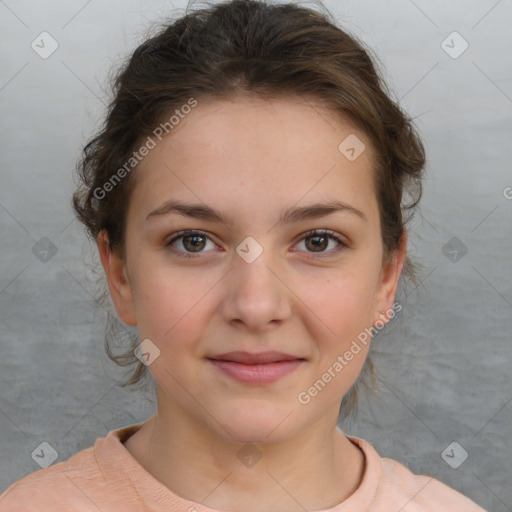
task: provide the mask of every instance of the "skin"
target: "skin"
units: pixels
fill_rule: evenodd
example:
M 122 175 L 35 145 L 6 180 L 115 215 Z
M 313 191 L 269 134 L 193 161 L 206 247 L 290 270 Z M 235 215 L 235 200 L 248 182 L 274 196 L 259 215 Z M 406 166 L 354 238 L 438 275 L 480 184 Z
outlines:
M 343 434 L 336 430 L 340 402 L 359 374 L 370 346 L 365 347 L 305 406 L 296 397 L 311 387 L 363 331 L 381 318 L 379 312 L 391 311 L 406 252 L 406 235 L 398 251 L 384 259 L 377 200 L 372 175 L 372 150 L 369 138 L 348 121 L 318 105 L 293 97 L 265 100 L 246 95 L 227 100 L 202 101 L 140 162 L 127 216 L 126 258 L 109 249 L 105 232 L 98 235 L 98 247 L 117 314 L 128 325 L 138 325 L 141 340 L 150 339 L 161 353 L 149 366 L 157 384 L 158 412 L 124 443 L 127 450 L 154 477 L 182 497 L 219 510 L 290 512 L 330 508 L 345 500 L 359 487 L 364 471 L 364 454 Z M 258 352 L 276 350 L 307 359 L 295 372 L 271 384 L 245 385 L 219 372 L 205 357 L 235 350 Z M 275 224 L 282 209 L 331 199 L 337 199 L 364 213 L 366 221 L 348 210 L 285 225 Z M 168 199 L 205 204 L 230 216 L 234 225 L 170 214 L 145 218 Z M 349 134 L 356 134 L 367 148 L 355 161 L 349 161 L 337 148 Z M 177 232 L 187 229 L 201 230 L 207 234 L 195 247 L 190 239 L 173 242 L 173 249 L 196 256 L 190 259 L 175 255 L 167 244 Z M 249 264 L 235 250 L 250 235 L 264 251 Z M 338 253 L 336 240 L 303 236 L 310 229 L 331 229 L 348 245 Z M 249 468 L 236 455 L 245 445 L 256 446 L 262 458 Z

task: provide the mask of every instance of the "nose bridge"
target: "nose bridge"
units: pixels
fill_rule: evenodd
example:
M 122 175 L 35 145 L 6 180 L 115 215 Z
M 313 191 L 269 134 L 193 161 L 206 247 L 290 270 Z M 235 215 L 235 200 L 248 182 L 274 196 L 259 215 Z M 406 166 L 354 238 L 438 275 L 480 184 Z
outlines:
M 268 324 L 276 320 L 283 320 L 288 317 L 291 311 L 290 297 L 291 293 L 279 277 L 279 271 L 270 243 L 263 246 L 263 238 L 257 240 L 253 237 L 249 236 L 238 245 L 233 260 L 233 269 L 228 275 L 228 292 L 225 307 L 226 321 L 239 320 L 252 329 L 263 328 Z

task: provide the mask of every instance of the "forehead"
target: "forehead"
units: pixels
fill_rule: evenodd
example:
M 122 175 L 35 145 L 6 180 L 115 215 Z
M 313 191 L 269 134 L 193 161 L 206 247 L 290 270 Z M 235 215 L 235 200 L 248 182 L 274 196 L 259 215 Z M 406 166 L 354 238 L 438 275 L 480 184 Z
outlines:
M 317 102 L 299 97 L 287 97 L 268 100 L 252 96 L 241 96 L 230 99 L 201 100 L 173 129 L 140 163 L 135 171 L 136 177 L 131 203 L 135 203 L 141 214 L 148 212 L 171 197 L 197 202 L 202 201 L 213 206 L 230 204 L 241 210 L 250 205 L 251 215 L 260 216 L 266 211 L 297 203 L 303 198 L 306 203 L 327 196 L 349 202 L 368 203 L 367 209 L 372 207 L 374 196 L 372 149 L 368 137 L 351 122 Z M 359 144 L 355 149 L 360 153 L 355 160 L 347 157 L 345 140 Z

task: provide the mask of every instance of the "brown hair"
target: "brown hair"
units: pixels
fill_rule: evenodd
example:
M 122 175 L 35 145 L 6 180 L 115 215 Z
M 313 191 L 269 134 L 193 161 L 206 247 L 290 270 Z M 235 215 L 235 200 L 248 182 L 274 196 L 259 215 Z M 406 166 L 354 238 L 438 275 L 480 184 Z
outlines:
M 421 177 L 425 163 L 424 148 L 411 120 L 391 97 L 371 57 L 372 52 L 361 42 L 338 27 L 332 17 L 292 3 L 271 5 L 256 0 L 232 0 L 190 12 L 171 23 L 164 25 L 158 34 L 143 42 L 118 72 L 113 81 L 114 94 L 102 129 L 85 147 L 77 169 L 82 183 L 73 195 L 73 206 L 79 220 L 84 224 L 91 239 L 96 242 L 99 232 L 106 229 L 111 249 L 124 253 L 126 215 L 136 172 L 122 172 L 123 179 L 114 179 L 140 146 L 140 141 L 151 135 L 159 124 L 191 99 L 226 98 L 245 92 L 267 98 L 296 95 L 319 101 L 331 110 L 349 118 L 369 136 L 375 156 L 374 168 L 385 258 L 398 249 L 405 227 L 422 195 Z M 133 354 L 140 339 L 131 338 L 129 351 L 115 356 L 108 345 L 108 328 L 105 345 L 109 357 L 121 366 L 137 364 L 134 372 L 122 386 L 135 384 L 148 374 L 147 369 Z M 357 393 L 354 385 L 341 402 L 344 416 L 357 407 Z M 403 273 L 416 283 L 413 263 L 407 255 Z M 372 362 L 368 358 L 364 369 L 373 372 Z M 98 193 L 108 182 L 112 184 L 107 193 Z

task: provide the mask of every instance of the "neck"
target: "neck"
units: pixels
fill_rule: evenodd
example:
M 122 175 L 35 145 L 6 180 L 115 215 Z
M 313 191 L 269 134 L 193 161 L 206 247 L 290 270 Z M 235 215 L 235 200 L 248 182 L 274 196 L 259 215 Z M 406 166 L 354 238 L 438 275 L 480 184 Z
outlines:
M 227 510 L 296 512 L 306 510 L 321 510 L 331 508 L 345 500 L 359 487 L 364 471 L 364 454 L 331 422 L 318 422 L 283 441 L 269 444 L 236 443 L 220 436 L 205 426 L 183 421 L 174 411 L 170 414 L 158 413 L 147 421 L 138 431 L 125 442 L 125 447 L 148 472 L 177 495 L 216 510 Z

